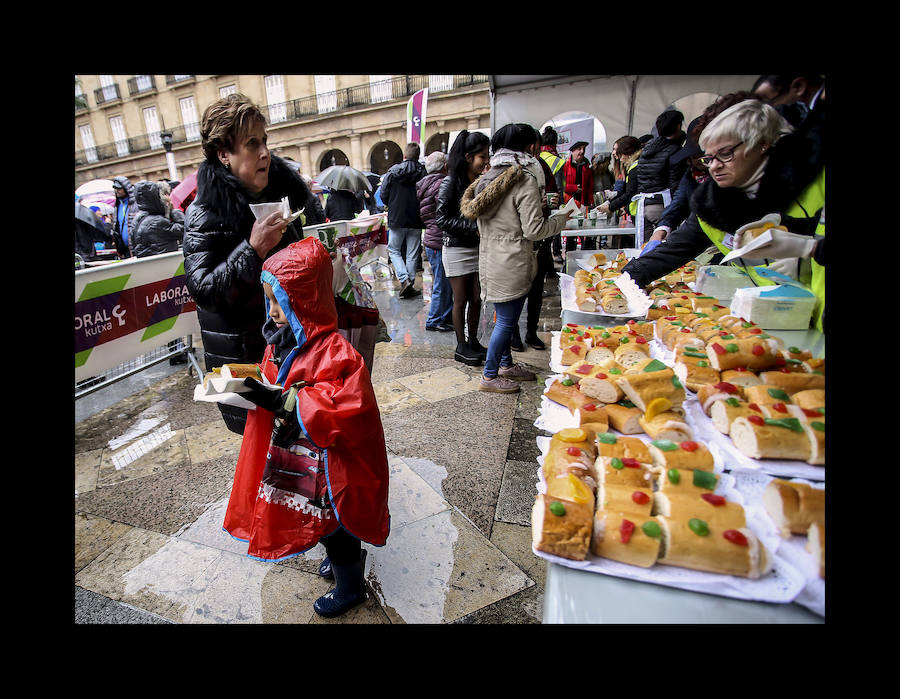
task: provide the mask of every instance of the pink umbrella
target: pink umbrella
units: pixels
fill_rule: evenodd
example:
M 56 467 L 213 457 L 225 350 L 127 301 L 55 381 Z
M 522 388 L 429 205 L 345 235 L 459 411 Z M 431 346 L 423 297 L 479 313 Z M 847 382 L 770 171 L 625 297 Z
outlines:
M 175 187 L 170 194 L 170 200 L 173 206 L 185 211 L 188 206 L 191 202 L 196 194 L 197 184 L 197 170 Z

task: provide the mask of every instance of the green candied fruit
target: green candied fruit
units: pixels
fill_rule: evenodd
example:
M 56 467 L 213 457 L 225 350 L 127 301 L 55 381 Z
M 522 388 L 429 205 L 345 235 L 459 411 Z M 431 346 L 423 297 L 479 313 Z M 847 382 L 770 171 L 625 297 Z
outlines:
M 770 425 L 782 427 L 792 431 L 800 433 L 804 431 L 799 419 L 794 417 L 782 418 L 778 419 L 770 418 L 764 418 L 765 423 Z
M 709 362 L 705 360 L 701 360 L 698 362 L 698 366 L 701 367 L 705 368 L 709 366 Z
M 671 378 L 671 381 L 673 385 L 676 389 L 681 389 L 682 385 L 678 377 L 673 375 Z
M 768 395 L 771 397 L 781 401 L 788 401 L 791 399 L 786 392 L 781 389 L 771 388 L 767 390 Z
M 810 426 L 814 429 L 818 431 L 825 432 L 825 424 L 820 421 L 810 421 Z
M 573 379 L 567 378 L 561 381 L 562 384 L 566 386 L 572 386 L 574 383 Z
M 667 470 L 668 481 L 674 485 L 678 485 L 680 482 L 680 470 L 673 468 Z
M 729 406 L 733 407 L 737 407 L 740 405 L 740 401 L 736 398 L 734 397 L 730 397 L 724 400 Z
M 654 359 L 646 365 L 643 370 L 645 372 L 649 372 L 663 370 L 668 368 L 664 363 L 657 359 Z
M 593 329 L 598 330 L 603 329 L 603 326 L 599 325 L 595 325 L 590 327 Z
M 800 349 L 794 346 L 788 347 L 788 351 L 793 354 L 797 354 L 802 353 Z
M 558 501 L 554 501 L 549 505 L 549 509 L 551 513 L 557 516 L 564 516 L 566 511 L 564 505 Z
M 824 371 L 820 369 L 818 369 L 814 371 L 811 373 L 824 376 Z
M 564 327 L 562 331 L 563 332 L 571 333 L 575 331 L 572 328 L 568 327 Z
M 707 314 L 699 312 L 695 313 L 696 316 L 702 318 L 708 317 L 708 314 Z
M 654 440 L 650 443 L 663 451 L 674 451 L 678 449 L 678 445 L 674 442 L 670 440 Z
M 652 537 L 660 537 L 662 533 L 661 528 L 657 522 L 651 520 L 644 523 L 641 528 L 645 535 Z
M 737 352 L 739 349 L 736 343 L 730 343 L 725 346 L 726 351 L 731 352 Z
M 735 338 L 736 337 L 732 334 L 728 334 L 728 335 L 721 336 L 719 337 L 723 340 L 731 340 Z
M 691 518 L 688 522 L 689 529 L 699 536 L 707 536 L 709 533 L 709 528 L 706 522 L 697 518 Z
M 597 440 L 605 444 L 617 444 L 617 438 L 615 434 L 608 432 L 603 433 L 599 433 L 597 436 Z
M 756 336 L 759 339 L 769 339 L 772 337 L 767 334 L 763 333 Z
M 693 470 L 693 478 L 692 482 L 694 486 L 710 490 L 714 490 L 718 481 L 714 474 L 700 470 Z
M 788 364 L 793 364 L 797 365 L 802 363 L 802 361 L 798 359 L 790 358 L 788 358 L 784 361 Z
M 608 373 L 613 374 L 621 374 L 622 372 L 620 369 L 616 368 L 612 368 L 608 370 Z
M 633 408 L 635 407 L 634 403 L 626 399 L 624 399 L 618 403 L 621 405 L 627 408 Z M 823 410 L 823 415 L 824 413 L 824 408 Z
M 617 457 L 613 457 L 610 462 L 610 466 L 618 470 L 622 470 L 624 468 L 624 464 L 621 459 Z
M 820 414 L 825 415 L 825 407 L 821 407 L 816 410 L 820 413 Z
M 610 337 L 610 333 L 607 331 L 603 331 L 605 332 L 601 333 L 601 338 L 606 339 Z
M 753 324 L 749 322 L 745 322 L 740 326 L 743 328 L 749 328 L 753 326 Z
M 625 344 L 629 342 L 629 338 L 625 337 L 623 337 L 619 339 L 620 344 Z

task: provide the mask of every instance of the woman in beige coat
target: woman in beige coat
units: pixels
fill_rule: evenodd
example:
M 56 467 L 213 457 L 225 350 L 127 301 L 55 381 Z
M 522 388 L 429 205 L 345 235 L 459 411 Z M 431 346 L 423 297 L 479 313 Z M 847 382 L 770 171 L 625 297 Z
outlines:
M 482 301 L 493 302 L 496 315 L 496 322 L 489 341 L 480 390 L 493 392 L 510 393 L 519 391 L 518 381 L 536 379 L 535 374 L 512 362 L 510 342 L 537 270 L 535 243 L 558 234 L 565 224 L 567 216 L 545 217 L 544 175 L 542 168 L 532 153 L 536 139 L 536 131 L 528 124 L 510 124 L 499 129 L 492 138 L 492 154 L 489 170 L 464 191 L 461 203 L 461 213 L 467 218 L 476 220 L 480 237 L 479 252 L 479 272 Z

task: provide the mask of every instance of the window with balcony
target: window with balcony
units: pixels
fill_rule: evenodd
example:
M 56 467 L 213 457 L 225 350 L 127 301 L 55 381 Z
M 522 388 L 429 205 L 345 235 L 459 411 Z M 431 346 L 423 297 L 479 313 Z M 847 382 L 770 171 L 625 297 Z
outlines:
M 118 157 L 119 156 L 124 156 L 129 154 L 128 140 L 123 121 L 121 116 L 114 116 L 109 119 L 110 126 L 113 136 Z
M 223 86 L 219 88 L 219 93 L 221 99 L 229 95 L 237 92 L 237 88 L 235 84 L 231 84 L 229 85 Z
M 117 86 L 112 75 L 99 75 L 99 81 L 101 86 L 103 102 L 109 102 L 119 98 Z
M 335 75 L 315 75 L 315 82 L 318 112 L 321 113 L 336 111 L 337 107 L 337 99 Z
M 95 142 L 90 124 L 79 125 L 81 140 L 87 162 L 92 163 L 97 162 L 98 158 Z
M 370 99 L 371 103 L 377 103 L 391 100 L 393 96 L 392 91 L 392 81 L 390 75 L 370 75 Z
M 188 96 L 179 100 L 180 109 L 182 118 L 182 123 L 184 127 L 186 140 L 191 141 L 200 140 L 200 136 L 199 121 L 195 101 L 193 96 Z
M 156 106 L 152 106 L 142 109 L 143 113 L 146 131 L 151 149 L 156 149 L 162 147 L 162 141 L 160 135 L 161 130 L 158 113 Z
M 436 92 L 450 90 L 454 89 L 454 75 L 429 75 L 429 92 Z
M 286 111 L 284 85 L 284 80 L 283 75 L 267 75 L 264 79 L 269 115 L 269 123 L 277 123 L 286 120 Z

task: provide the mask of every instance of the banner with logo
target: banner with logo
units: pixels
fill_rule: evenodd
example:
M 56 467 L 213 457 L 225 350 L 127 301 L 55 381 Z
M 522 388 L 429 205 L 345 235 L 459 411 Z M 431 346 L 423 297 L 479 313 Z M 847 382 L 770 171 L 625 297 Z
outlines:
M 407 143 L 418 143 L 424 147 L 424 135 L 427 105 L 428 88 L 423 88 L 412 96 L 408 102 L 407 111 Z
M 74 330 L 75 334 L 75 382 L 98 375 L 124 362 L 132 360 L 177 338 L 200 332 L 195 303 L 187 290 L 183 253 L 179 251 L 145 258 L 133 259 L 75 272 Z

